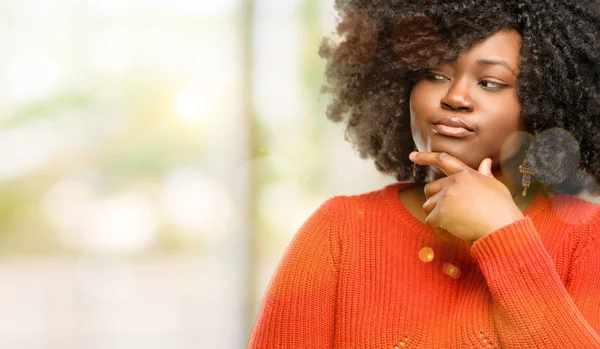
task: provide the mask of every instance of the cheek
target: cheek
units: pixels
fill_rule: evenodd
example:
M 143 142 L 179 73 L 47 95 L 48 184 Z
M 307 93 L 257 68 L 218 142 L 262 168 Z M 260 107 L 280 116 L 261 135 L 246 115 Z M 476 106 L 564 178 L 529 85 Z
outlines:
M 424 101 L 425 96 L 417 84 L 412 89 L 409 101 L 410 123 L 411 131 L 414 143 L 419 151 L 426 151 L 425 139 L 424 130 L 422 130 L 422 119 L 425 114 L 425 110 Z
M 426 89 L 421 86 L 418 82 L 413 88 L 410 95 L 409 102 L 409 106 L 411 125 L 413 125 L 413 131 L 415 130 L 415 126 L 417 126 L 422 123 L 429 113 L 432 107 L 432 101 L 433 97 L 431 91 L 426 91 Z
M 498 120 L 494 125 L 490 125 L 490 130 L 496 130 L 490 136 L 488 140 L 489 141 L 494 153 L 498 155 L 500 161 L 505 161 L 516 155 L 527 137 L 527 133 L 522 130 L 522 125 L 519 120 L 520 119 L 514 117 L 513 115 L 506 115 Z M 510 120 L 507 123 L 506 120 Z
M 491 137 L 496 139 L 498 141 L 503 141 L 513 133 L 517 131 L 522 131 L 523 127 L 520 114 L 521 114 L 521 107 L 516 95 L 482 103 L 486 106 L 481 106 L 481 114 L 489 117 L 488 121 L 483 119 L 481 125 L 485 128 L 483 129 L 494 130 L 495 136 Z
M 504 162 L 510 159 L 516 155 L 519 151 L 523 145 L 528 136 L 528 133 L 523 131 L 513 131 L 503 140 L 501 149 L 499 155 L 500 161 Z

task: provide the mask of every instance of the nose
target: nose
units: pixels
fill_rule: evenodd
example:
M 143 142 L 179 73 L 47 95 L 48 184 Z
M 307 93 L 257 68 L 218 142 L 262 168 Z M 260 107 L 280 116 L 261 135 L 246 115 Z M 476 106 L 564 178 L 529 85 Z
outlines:
M 441 100 L 442 108 L 452 110 L 468 111 L 472 111 L 473 107 L 473 102 L 472 102 L 468 86 L 467 86 L 466 82 L 455 81 L 451 85 L 449 89 L 446 94 Z

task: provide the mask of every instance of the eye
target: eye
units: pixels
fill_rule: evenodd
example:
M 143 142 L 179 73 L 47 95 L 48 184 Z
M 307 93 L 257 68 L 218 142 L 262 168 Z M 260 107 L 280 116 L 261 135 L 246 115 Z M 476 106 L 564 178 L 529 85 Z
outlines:
M 508 85 L 503 84 L 487 80 L 482 80 L 479 84 L 483 84 L 485 89 L 492 90 L 501 90 L 507 87 Z M 428 80 L 433 81 L 442 81 L 446 79 L 448 79 L 443 75 L 432 72 L 427 72 L 422 75 Z
M 443 75 L 438 74 L 429 72 L 430 73 L 425 73 L 423 76 L 429 80 L 440 81 L 446 79 Z
M 486 87 L 486 88 L 494 90 L 499 90 L 504 88 L 508 86 L 503 84 L 502 84 L 491 81 L 485 80 L 484 80 L 480 82 L 486 84 L 491 84 L 491 86 Z

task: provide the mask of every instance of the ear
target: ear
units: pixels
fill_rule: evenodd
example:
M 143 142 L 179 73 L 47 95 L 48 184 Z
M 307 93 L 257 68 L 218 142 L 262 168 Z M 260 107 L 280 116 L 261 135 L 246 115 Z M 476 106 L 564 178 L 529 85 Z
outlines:
M 485 158 L 480 164 L 478 169 L 478 173 L 479 172 L 487 176 L 494 177 L 491 168 L 492 164 L 492 160 L 489 158 Z

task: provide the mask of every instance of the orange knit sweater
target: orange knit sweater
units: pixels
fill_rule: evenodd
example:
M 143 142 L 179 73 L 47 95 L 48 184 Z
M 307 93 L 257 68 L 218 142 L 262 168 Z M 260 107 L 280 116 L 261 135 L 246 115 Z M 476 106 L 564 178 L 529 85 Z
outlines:
M 380 190 L 356 196 L 337 196 L 326 201 L 302 226 L 289 246 L 269 285 L 248 348 L 286 348 L 301 349 L 338 348 L 375 348 L 390 349 L 415 348 L 600 348 L 600 207 L 570 195 L 563 194 L 548 198 L 540 194 L 524 212 L 525 218 L 497 230 L 471 244 L 456 238 L 449 244 L 444 244 L 435 233 L 409 213 L 398 197 L 398 189 L 411 184 L 404 182 L 390 185 Z

